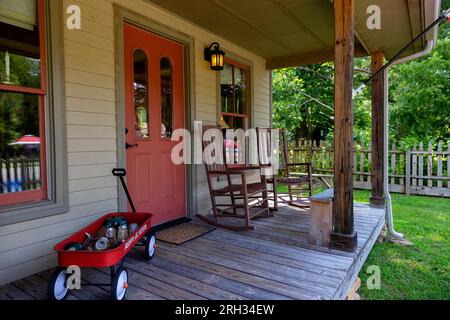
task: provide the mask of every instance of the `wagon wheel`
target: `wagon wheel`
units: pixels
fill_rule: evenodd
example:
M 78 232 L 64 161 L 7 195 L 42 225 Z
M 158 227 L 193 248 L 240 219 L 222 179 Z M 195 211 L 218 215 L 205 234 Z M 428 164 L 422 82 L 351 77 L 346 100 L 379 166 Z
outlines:
M 117 301 L 118 299 L 119 301 L 124 299 L 128 288 L 128 273 L 126 268 L 124 267 L 120 267 L 115 273 L 113 279 L 112 278 L 111 291 L 112 299 Z
M 67 272 L 65 268 L 59 267 L 53 273 L 49 283 L 48 290 L 48 299 L 51 300 L 61 300 L 65 299 L 69 291 L 66 284 L 67 276 Z
M 147 261 L 151 260 L 155 254 L 156 248 L 156 236 L 152 231 L 147 237 L 145 241 L 145 244 L 144 259 Z

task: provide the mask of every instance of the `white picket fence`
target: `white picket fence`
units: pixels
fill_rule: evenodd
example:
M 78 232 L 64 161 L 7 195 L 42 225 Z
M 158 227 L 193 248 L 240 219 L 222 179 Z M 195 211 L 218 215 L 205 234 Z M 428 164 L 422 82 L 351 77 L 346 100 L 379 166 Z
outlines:
M 450 197 L 450 141 L 445 145 L 447 150 L 444 150 L 444 144 L 440 142 L 435 150 L 430 141 L 426 148 L 422 142 L 418 147 L 414 146 L 412 150 L 406 150 L 401 146 L 392 145 L 389 151 L 389 191 L 398 193 Z M 333 176 L 333 146 L 323 142 L 317 143 L 306 140 L 300 140 L 296 146 L 290 146 L 290 154 L 293 162 L 312 162 L 315 176 L 323 178 L 331 184 Z M 371 153 L 370 146 L 365 148 L 360 145 L 356 145 L 354 152 L 354 187 L 358 189 L 371 190 Z
M 31 157 L 32 158 L 21 157 L 0 159 L 0 194 L 32 190 L 41 188 L 41 163 L 39 158 Z

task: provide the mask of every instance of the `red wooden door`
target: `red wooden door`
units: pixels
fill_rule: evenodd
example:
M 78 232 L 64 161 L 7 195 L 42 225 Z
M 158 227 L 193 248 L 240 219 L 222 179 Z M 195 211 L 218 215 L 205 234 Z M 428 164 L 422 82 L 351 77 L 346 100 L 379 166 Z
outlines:
M 128 176 L 127 180 L 131 195 L 135 203 L 137 211 L 154 213 L 153 224 L 158 224 L 186 216 L 185 197 L 185 165 L 175 165 L 171 159 L 171 151 L 176 143 L 170 140 L 172 131 L 184 127 L 184 102 L 183 65 L 184 47 L 178 43 L 153 34 L 131 25 L 124 24 L 124 33 L 126 133 L 126 159 Z

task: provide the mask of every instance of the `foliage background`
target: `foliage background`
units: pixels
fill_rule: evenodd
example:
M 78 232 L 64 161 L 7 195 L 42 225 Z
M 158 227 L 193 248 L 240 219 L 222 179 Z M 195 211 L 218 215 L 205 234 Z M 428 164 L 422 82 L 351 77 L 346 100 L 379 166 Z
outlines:
M 440 25 L 437 45 L 433 52 L 422 58 L 406 63 L 392 67 L 390 71 L 389 106 L 389 129 L 390 141 L 410 147 L 417 143 L 432 141 L 435 145 L 440 141 L 446 142 L 450 141 L 450 24 L 444 21 Z M 332 62 L 319 64 L 292 68 L 279 69 L 273 72 L 274 127 L 286 128 L 290 139 L 294 140 L 300 138 L 333 141 L 334 66 Z M 369 86 L 354 100 L 354 128 L 355 142 L 359 144 L 366 144 L 370 141 L 371 127 L 371 94 Z M 370 76 L 370 57 L 355 59 L 355 90 Z M 442 0 L 442 10 L 449 8 L 450 0 Z

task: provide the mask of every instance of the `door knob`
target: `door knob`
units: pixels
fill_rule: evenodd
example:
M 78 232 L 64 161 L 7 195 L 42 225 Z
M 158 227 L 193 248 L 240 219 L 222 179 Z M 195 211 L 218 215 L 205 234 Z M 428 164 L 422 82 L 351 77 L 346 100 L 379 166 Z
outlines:
M 132 144 L 126 143 L 125 145 L 126 149 L 137 147 L 138 147 L 138 144 Z

